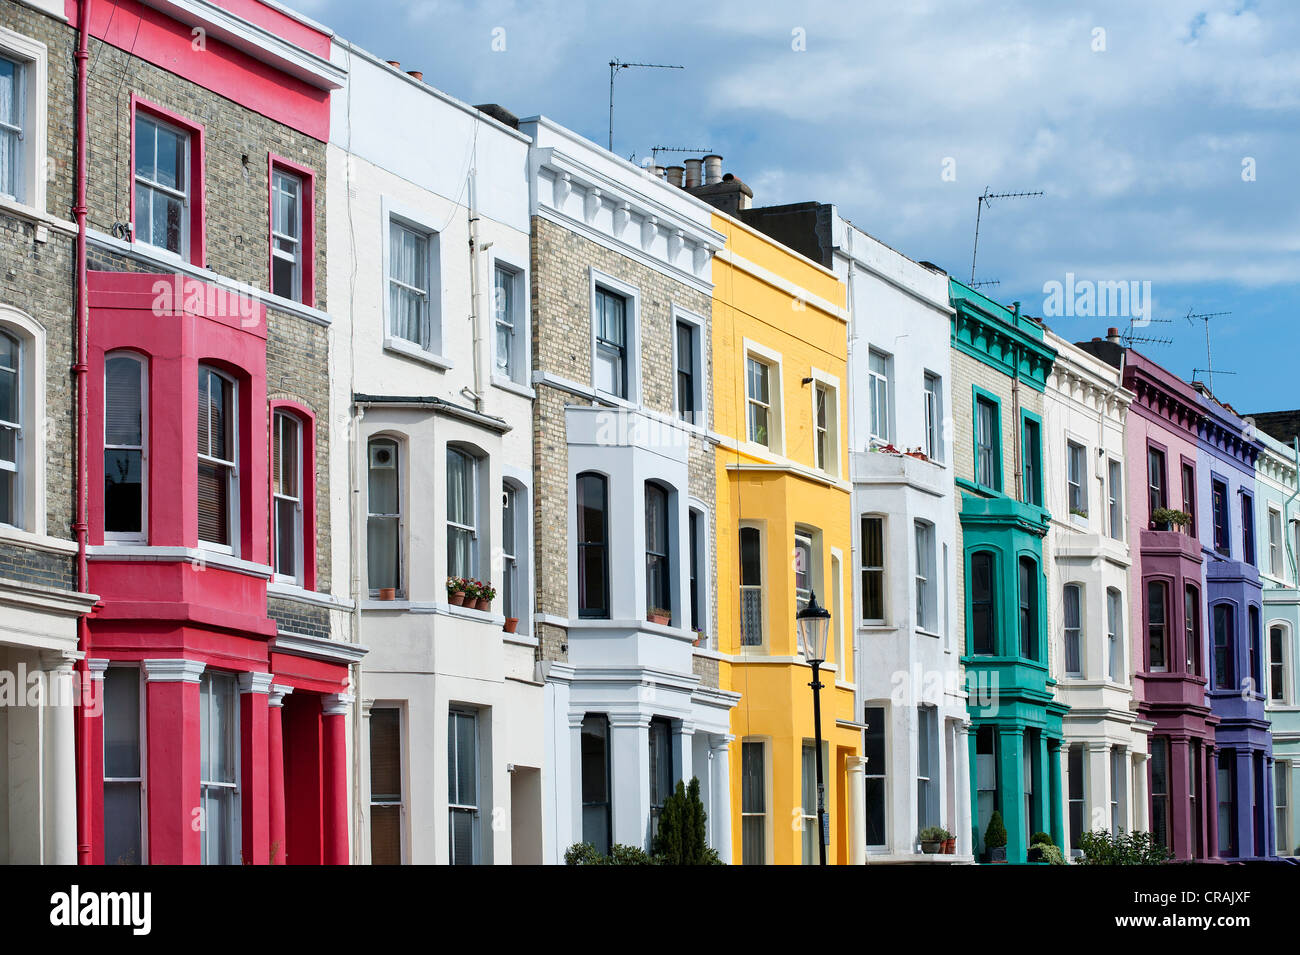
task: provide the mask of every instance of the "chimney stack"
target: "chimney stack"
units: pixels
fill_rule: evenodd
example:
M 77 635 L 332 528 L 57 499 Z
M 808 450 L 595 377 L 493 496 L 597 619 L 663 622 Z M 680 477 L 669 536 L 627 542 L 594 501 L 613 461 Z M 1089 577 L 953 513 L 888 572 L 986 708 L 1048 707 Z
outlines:
M 704 156 L 703 162 L 704 166 L 704 185 L 716 185 L 722 181 L 722 157 L 717 155 Z
M 665 167 L 666 177 L 669 184 L 681 188 L 683 185 L 683 179 L 685 170 L 684 166 L 674 166 Z
M 1120 336 L 1118 328 L 1114 327 L 1109 327 L 1107 330 L 1106 340 L 1111 343 L 1118 344 L 1120 343 Z
M 685 160 L 685 188 L 690 189 L 698 186 L 702 184 L 702 172 L 703 160 L 698 158 L 694 158 Z

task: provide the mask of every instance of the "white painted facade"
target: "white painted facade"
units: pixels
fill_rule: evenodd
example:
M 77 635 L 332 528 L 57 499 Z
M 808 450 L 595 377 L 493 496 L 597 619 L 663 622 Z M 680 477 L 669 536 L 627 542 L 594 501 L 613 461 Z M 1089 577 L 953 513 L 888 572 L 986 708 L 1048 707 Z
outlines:
M 546 764 L 555 772 L 547 817 L 547 863 L 562 862 L 565 848 L 584 839 L 582 721 L 590 716 L 608 727 L 609 841 L 652 849 L 651 735 L 654 724 L 669 723 L 673 782 L 698 777 L 708 819 L 709 843 L 729 862 L 731 833 L 729 714 L 739 695 L 706 686 L 694 671 L 695 636 L 685 615 L 688 574 L 688 513 L 693 510 L 704 515 L 704 607 L 711 607 L 713 508 L 690 494 L 691 443 L 687 435 L 710 442 L 707 412 L 702 423 L 689 424 L 644 404 L 639 356 L 633 344 L 626 401 L 596 390 L 594 381 L 576 382 L 537 370 L 535 384 L 567 392 L 564 427 L 570 489 L 581 472 L 604 474 L 609 487 L 610 605 L 608 618 L 583 620 L 578 614 L 576 508 L 569 508 L 567 536 L 569 576 L 568 615 L 545 621 L 567 631 L 567 661 L 546 661 Z M 534 139 L 529 161 L 532 214 L 710 296 L 713 254 L 723 246 L 723 237 L 710 227 L 712 208 L 546 119 L 523 120 L 520 129 Z M 670 491 L 671 619 L 666 626 L 647 621 L 645 487 L 650 480 Z M 622 276 L 601 274 L 592 266 L 592 280 L 627 295 L 635 316 L 642 292 Z M 697 407 L 706 408 L 711 385 L 702 373 Z M 700 323 L 708 349 L 707 316 L 684 316 Z
M 1051 676 L 1058 681 L 1057 698 L 1071 708 L 1064 717 L 1061 771 L 1066 857 L 1075 849 L 1073 832 L 1121 828 L 1129 832 L 1147 829 L 1147 741 L 1152 724 L 1137 718 L 1131 671 L 1132 641 L 1141 636 L 1125 632 L 1130 624 L 1130 563 L 1126 483 L 1145 479 L 1144 463 L 1126 460 L 1124 434 L 1126 414 L 1133 395 L 1121 386 L 1120 372 L 1048 330 L 1047 341 L 1059 353 L 1045 387 L 1042 438 L 1044 504 L 1053 518 L 1044 542 Z
M 336 38 L 331 60 L 348 72 L 346 87 L 333 95 L 328 165 L 329 302 L 334 321 L 331 351 L 333 454 L 331 467 L 334 592 L 340 599 L 357 600 L 350 637 L 370 648 L 357 687 L 354 862 L 372 862 L 371 826 L 400 796 L 401 862 L 447 864 L 453 852 L 449 777 L 458 770 L 449 755 L 449 723 L 462 713 L 472 719 L 474 768 L 461 783 L 471 809 L 474 863 L 540 862 L 543 858 L 542 793 L 549 784 L 543 757 L 543 688 L 535 678 L 531 572 L 532 392 L 528 382 L 528 141 L 523 135 Z M 499 593 L 486 612 L 451 605 L 445 584 L 450 564 L 449 452 L 468 455 L 473 497 L 468 513 L 471 576 L 493 583 Z M 377 710 L 398 711 L 401 794 L 372 792 L 372 732 Z M 372 574 L 370 548 L 392 539 L 392 519 L 372 517 L 372 506 L 396 473 L 397 572 Z M 494 275 L 508 272 L 511 368 L 498 370 Z M 430 325 L 415 337 L 397 316 L 395 285 L 422 286 Z M 399 265 L 395 226 L 422 240 L 423 283 Z M 504 578 L 512 568 L 517 633 L 507 634 Z M 513 565 L 507 552 L 506 493 L 513 495 Z M 393 599 L 384 599 L 381 582 L 395 582 Z
M 867 801 L 873 777 L 883 794 L 867 804 L 863 832 L 852 837 L 864 843 L 866 864 L 901 862 L 968 862 L 971 858 L 967 723 L 955 589 L 955 511 L 953 499 L 950 316 L 947 276 L 941 271 L 910 260 L 833 213 L 830 217 L 835 273 L 846 283 L 851 321 L 849 335 L 850 466 L 853 489 L 853 597 L 857 715 L 866 724 L 862 791 L 852 798 Z M 883 518 L 883 611 L 868 607 L 864 592 L 864 548 L 864 519 Z M 955 855 L 923 856 L 917 837 L 924 825 L 942 825 L 957 838 Z M 923 820 L 920 793 L 924 776 L 931 791 Z M 918 601 L 918 569 L 928 578 Z M 884 763 L 872 762 L 883 742 Z M 930 740 L 922 741 L 923 719 Z M 883 729 L 870 725 L 883 718 Z

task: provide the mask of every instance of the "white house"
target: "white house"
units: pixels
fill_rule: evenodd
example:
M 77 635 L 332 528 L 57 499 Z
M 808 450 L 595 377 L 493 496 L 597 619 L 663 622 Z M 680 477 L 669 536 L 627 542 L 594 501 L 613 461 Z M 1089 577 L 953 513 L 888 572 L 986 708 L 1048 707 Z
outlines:
M 370 648 L 356 694 L 355 862 L 536 863 L 543 859 L 543 692 L 535 676 L 532 594 L 532 392 L 529 381 L 528 141 L 499 110 L 472 108 L 336 37 L 331 59 L 348 72 L 347 87 L 334 94 L 328 157 L 329 297 L 337 316 L 331 350 L 335 433 L 333 551 L 340 590 L 356 602 L 354 639 Z M 448 577 L 489 582 L 497 591 L 486 610 L 471 609 L 449 590 Z
M 539 348 L 532 379 L 537 392 L 538 615 L 546 690 L 546 764 L 554 773 L 547 833 L 548 862 L 560 862 L 567 846 L 586 841 L 605 851 L 613 842 L 653 849 L 659 810 L 678 780 L 699 779 L 712 845 L 726 861 L 730 848 L 729 715 L 739 696 L 719 689 L 713 585 L 714 438 L 710 432 L 711 257 L 724 241 L 710 226 L 710 206 L 540 116 L 519 126 L 534 140 L 529 158 L 536 289 L 533 314 Z
M 1047 339 L 1058 355 L 1046 385 L 1040 440 L 1043 464 L 1041 496 L 1051 516 L 1051 528 L 1044 541 L 1051 676 L 1058 681 L 1057 696 L 1071 709 L 1063 718 L 1064 744 L 1061 748 L 1066 854 L 1076 851 L 1080 833 L 1101 829 L 1128 832 L 1147 829 L 1146 761 L 1151 723 L 1139 719 L 1134 702 L 1130 661 L 1133 635 L 1125 632 L 1130 617 L 1130 564 L 1126 480 L 1144 480 L 1143 462 L 1126 462 L 1125 421 L 1132 394 L 1121 386 L 1120 372 L 1048 330 Z M 1138 467 L 1136 478 L 1126 473 L 1128 467 Z

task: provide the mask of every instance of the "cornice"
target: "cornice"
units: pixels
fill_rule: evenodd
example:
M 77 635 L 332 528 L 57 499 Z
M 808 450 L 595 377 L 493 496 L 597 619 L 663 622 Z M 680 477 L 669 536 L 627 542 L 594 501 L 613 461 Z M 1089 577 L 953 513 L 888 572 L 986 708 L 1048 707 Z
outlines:
M 951 342 L 953 347 L 1009 376 L 1018 378 L 1037 391 L 1044 391 L 1047 380 L 1058 352 L 1043 340 L 1041 327 L 1036 335 L 1027 327 L 1019 327 L 1030 320 L 1017 316 L 950 278 L 950 292 L 954 313 L 951 323 Z

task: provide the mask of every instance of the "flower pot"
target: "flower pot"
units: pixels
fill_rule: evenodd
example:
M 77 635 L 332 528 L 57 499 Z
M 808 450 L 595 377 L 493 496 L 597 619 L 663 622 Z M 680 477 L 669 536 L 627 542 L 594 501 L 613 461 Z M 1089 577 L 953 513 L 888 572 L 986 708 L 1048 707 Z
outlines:
M 395 600 L 396 592 L 395 588 L 391 587 L 386 588 L 381 588 L 379 591 L 379 600 L 390 601 Z
M 448 601 L 451 606 L 463 606 L 466 594 L 462 591 L 455 591 L 448 594 Z
M 942 842 L 942 854 L 954 855 L 956 851 L 956 838 L 950 838 Z
M 990 863 L 1006 863 L 1006 846 L 988 847 L 988 858 Z
M 931 855 L 939 853 L 942 845 L 942 841 L 925 841 L 921 843 L 923 853 Z
M 648 617 L 649 621 L 656 624 L 666 626 L 670 623 L 670 618 L 668 615 L 656 614 L 650 614 Z
M 475 609 L 482 611 L 489 611 L 491 603 L 487 598 L 477 598 L 475 604 Z
M 512 617 L 506 617 L 504 623 L 503 630 L 507 633 L 516 633 L 518 622 L 518 618 Z

